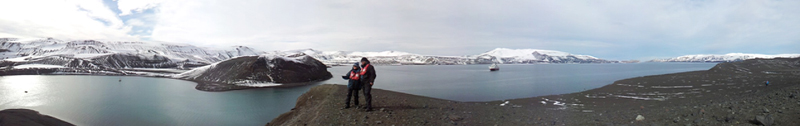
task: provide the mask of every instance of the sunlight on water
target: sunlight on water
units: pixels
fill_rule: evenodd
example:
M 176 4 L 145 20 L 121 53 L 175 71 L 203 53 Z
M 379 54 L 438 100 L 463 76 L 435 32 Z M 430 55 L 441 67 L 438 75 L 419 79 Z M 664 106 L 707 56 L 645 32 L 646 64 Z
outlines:
M 4 98 L 0 100 L 0 105 L 28 107 L 42 106 L 49 99 L 45 98 L 40 98 L 44 92 L 48 92 L 49 88 L 41 81 L 48 81 L 40 78 L 42 76 L 25 75 L 27 76 L 0 76 L 0 94 L 4 96 Z
M 99 76 L 63 75 L 31 75 L 27 76 L 0 76 L 0 110 L 22 108 L 35 110 L 77 125 L 105 126 L 194 125 L 221 125 L 248 126 L 263 125 L 279 115 L 288 111 L 293 108 L 297 98 L 316 84 L 305 86 L 278 89 L 268 88 L 229 91 L 223 92 L 209 92 L 196 90 L 194 82 L 175 79 L 140 77 Z

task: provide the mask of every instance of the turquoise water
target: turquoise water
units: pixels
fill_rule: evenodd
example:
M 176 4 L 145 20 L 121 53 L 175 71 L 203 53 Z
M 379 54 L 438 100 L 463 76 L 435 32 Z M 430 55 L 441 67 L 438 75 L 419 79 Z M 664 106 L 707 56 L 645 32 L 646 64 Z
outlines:
M 170 125 L 264 125 L 277 116 L 290 110 L 295 105 L 295 99 L 315 85 L 326 83 L 346 84 L 346 81 L 338 77 L 344 74 L 350 67 L 335 67 L 328 70 L 335 75 L 332 79 L 306 86 L 287 88 L 267 88 L 240 90 L 221 92 L 209 92 L 194 90 L 195 82 L 172 79 L 137 77 L 59 75 L 55 76 L 32 75 L 12 76 L 0 76 L 0 109 L 19 108 L 33 109 L 78 125 L 113 125 L 117 126 Z M 496 72 L 488 72 L 488 65 L 418 66 L 376 66 L 378 76 L 375 87 L 390 90 L 438 98 L 461 101 L 487 101 L 529 97 L 554 94 L 570 93 L 603 86 L 611 83 L 616 80 L 640 76 L 709 69 L 715 65 L 707 63 L 642 63 L 638 64 L 547 64 L 525 65 L 501 65 L 501 70 Z
M 117 126 L 198 125 L 220 126 L 225 125 L 263 125 L 279 115 L 293 108 L 297 97 L 308 90 L 311 86 L 288 88 L 268 88 L 219 92 L 207 92 L 195 90 L 195 82 L 160 78 L 134 77 L 61 75 L 57 76 L 25 75 L 21 76 L 6 76 L 0 77 L 0 109 L 19 108 L 25 108 L 39 111 L 44 114 L 53 116 L 78 125 Z

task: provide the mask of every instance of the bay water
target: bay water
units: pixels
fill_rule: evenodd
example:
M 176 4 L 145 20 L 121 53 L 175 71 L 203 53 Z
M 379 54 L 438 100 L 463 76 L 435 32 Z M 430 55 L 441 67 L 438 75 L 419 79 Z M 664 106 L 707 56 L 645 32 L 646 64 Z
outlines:
M 263 88 L 217 92 L 207 92 L 194 89 L 196 82 L 162 78 L 106 76 L 56 75 L 34 75 L 0 76 L 0 109 L 23 108 L 37 110 L 44 114 L 53 116 L 78 125 L 113 125 L 117 126 L 160 125 L 264 125 L 274 118 L 294 107 L 297 98 L 312 87 L 321 84 L 344 84 L 348 82 L 340 78 L 352 67 L 348 66 L 340 66 L 327 69 L 333 74 L 334 78 L 304 86 L 285 88 Z M 500 65 L 500 71 L 490 72 L 487 65 L 474 65 L 376 66 L 377 77 L 374 88 L 378 88 L 412 94 L 456 101 L 489 101 L 569 93 L 600 87 L 621 79 L 641 76 L 710 69 L 714 64 L 710 63 L 639 63 L 635 64 L 544 64 L 522 65 Z

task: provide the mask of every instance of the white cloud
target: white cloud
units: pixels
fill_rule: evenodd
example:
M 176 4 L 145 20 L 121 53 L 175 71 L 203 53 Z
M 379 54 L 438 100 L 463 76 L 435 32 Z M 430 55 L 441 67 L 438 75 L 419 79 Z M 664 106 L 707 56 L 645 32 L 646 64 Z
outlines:
M 126 34 L 131 28 L 124 25 L 120 19 L 116 17 L 114 13 L 104 6 L 101 1 L 97 0 L 24 0 L 22 1 L 0 1 L 0 5 L 9 5 L 0 8 L 0 30 L 2 28 L 3 36 L 12 37 L 52 37 L 66 39 L 100 39 L 123 40 L 136 40 L 137 38 Z
M 134 26 L 145 26 L 149 25 L 147 24 L 143 21 L 140 19 L 135 18 L 131 19 L 128 19 L 126 22 L 127 25 Z
M 144 10 L 156 7 L 160 3 L 164 1 L 165 0 L 117 0 L 118 5 L 118 9 L 122 12 L 118 15 L 127 15 L 138 12 L 144 11 Z

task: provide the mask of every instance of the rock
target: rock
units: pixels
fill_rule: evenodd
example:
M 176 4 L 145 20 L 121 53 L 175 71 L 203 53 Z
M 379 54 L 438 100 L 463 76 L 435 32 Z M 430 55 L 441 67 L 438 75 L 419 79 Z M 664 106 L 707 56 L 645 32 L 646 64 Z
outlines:
M 765 108 L 763 110 L 764 113 L 770 113 L 769 109 Z
M 36 111 L 27 109 L 8 109 L 0 111 L 0 126 L 18 126 L 16 125 L 25 126 L 45 125 L 48 126 L 75 126 L 72 124 L 64 121 L 47 115 L 43 115 Z
M 726 117 L 725 117 L 724 121 L 726 122 L 730 122 L 734 120 L 736 118 L 732 116 L 728 116 Z
M 375 121 L 376 124 L 382 124 L 382 121 Z
M 771 126 L 774 122 L 773 117 L 772 119 L 771 115 L 767 115 L 765 116 L 757 116 L 755 117 L 755 121 L 760 124 L 767 126 Z
M 638 116 L 634 119 L 637 121 L 642 121 L 646 118 L 645 117 L 641 115 L 636 115 Z
M 463 117 L 462 117 L 455 115 L 450 115 L 452 116 L 448 116 L 448 119 L 452 121 L 458 121 L 463 120 Z

